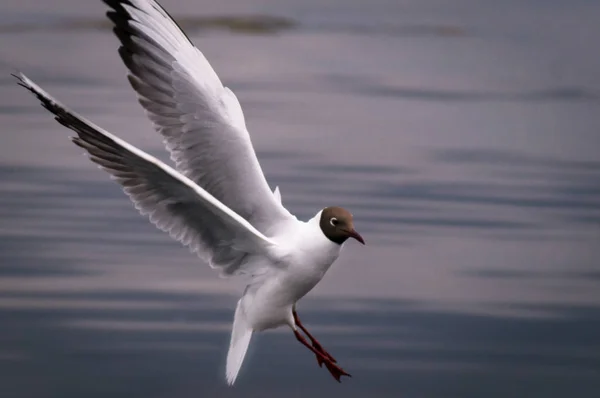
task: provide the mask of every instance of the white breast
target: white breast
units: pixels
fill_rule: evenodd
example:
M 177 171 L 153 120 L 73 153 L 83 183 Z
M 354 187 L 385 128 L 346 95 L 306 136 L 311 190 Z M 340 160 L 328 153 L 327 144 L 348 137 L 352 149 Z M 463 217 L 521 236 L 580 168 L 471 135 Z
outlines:
M 330 267 L 340 254 L 341 245 L 333 242 L 326 237 L 321 230 L 319 224 L 320 216 L 320 212 L 306 223 L 301 223 L 292 236 L 290 234 L 286 242 L 281 242 L 282 248 L 287 253 L 284 258 L 286 270 L 281 277 L 284 284 L 293 288 L 295 301 L 296 301 L 310 291 L 322 278 Z
M 271 275 L 261 283 L 246 291 L 244 298 L 247 313 L 256 331 L 279 326 L 283 324 L 293 324 L 291 313 L 292 306 L 316 286 L 339 255 L 342 246 L 329 240 L 322 232 L 319 226 L 320 211 L 314 218 L 305 223 L 299 222 L 289 226 L 285 232 L 271 238 L 278 243 L 271 255 L 273 259 L 279 262 L 278 266 L 274 266 Z

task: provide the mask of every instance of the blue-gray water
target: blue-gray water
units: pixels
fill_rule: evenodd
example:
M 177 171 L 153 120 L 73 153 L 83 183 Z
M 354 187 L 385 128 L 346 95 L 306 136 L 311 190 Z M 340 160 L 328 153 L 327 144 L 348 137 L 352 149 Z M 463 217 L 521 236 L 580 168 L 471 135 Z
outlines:
M 138 215 L 121 191 L 68 141 L 68 134 L 8 74 L 18 68 L 86 117 L 163 159 L 169 159 L 128 84 L 100 1 L 54 0 L 35 2 L 4 0 L 0 5 L 0 354 L 0 398 L 52 397 L 369 397 L 600 397 L 600 23 L 599 1 L 406 0 L 402 1 L 218 1 L 164 0 L 163 4 L 178 19 L 242 103 L 257 152 L 270 183 L 281 187 L 284 204 L 304 220 L 326 205 L 343 205 L 352 210 L 367 247 L 350 242 L 327 277 L 298 307 L 305 322 L 353 376 L 339 386 L 285 328 L 256 338 L 234 389 L 224 386 L 224 364 L 233 309 L 243 285 L 218 278 L 210 269 Z

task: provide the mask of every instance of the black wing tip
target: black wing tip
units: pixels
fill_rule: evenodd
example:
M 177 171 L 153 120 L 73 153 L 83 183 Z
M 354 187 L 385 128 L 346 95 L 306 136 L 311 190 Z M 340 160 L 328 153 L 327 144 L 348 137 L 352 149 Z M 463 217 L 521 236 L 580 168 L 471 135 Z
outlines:
M 131 19 L 131 15 L 123 5 L 126 5 L 135 8 L 137 8 L 131 1 L 127 0 L 102 0 L 111 10 L 106 11 L 106 14 L 111 21 L 118 23 L 112 18 L 122 21 L 126 21 Z
M 36 97 L 40 102 L 43 107 L 48 110 L 52 113 L 58 116 L 58 114 L 63 108 L 53 99 L 47 96 L 37 88 L 33 86 L 31 81 L 21 72 L 14 73 L 10 75 L 17 79 L 17 84 L 22 87 L 23 87 L 36 96 Z
M 15 73 L 11 73 L 11 76 L 15 77 L 19 86 L 23 87 L 29 91 L 34 94 L 41 103 L 41 105 L 52 113 L 58 116 L 58 114 L 65 111 L 61 105 L 57 103 L 54 99 L 46 95 L 39 87 L 35 87 L 26 75 L 21 72 L 17 72 Z
M 15 71 L 14 73 L 10 73 L 10 75 L 16 79 L 18 85 L 27 89 L 30 91 L 35 93 L 35 91 L 31 85 L 27 83 L 26 79 L 27 79 L 25 75 L 21 72 L 19 71 Z
M 124 4 L 137 9 L 140 9 L 129 0 L 102 0 L 106 5 L 112 9 L 106 12 L 107 16 L 115 25 L 115 33 L 121 41 L 123 36 L 130 36 L 132 32 L 127 32 L 128 23 L 132 18 L 128 10 L 123 7 Z M 189 43 L 193 45 L 191 40 L 182 28 L 168 11 L 160 4 L 158 0 L 154 1 L 155 6 L 154 8 L 162 11 L 167 18 L 176 26 Z M 116 30 L 125 30 L 125 32 L 121 32 L 121 36 L 117 34 Z
M 132 32 L 129 26 L 129 21 L 133 19 L 130 14 L 123 6 L 124 3 L 133 7 L 133 6 L 129 1 L 117 0 L 104 0 L 102 1 L 111 8 L 106 13 L 107 18 L 114 24 L 113 32 L 123 45 L 130 45 Z
M 120 152 L 118 146 L 112 138 L 108 137 L 84 120 L 59 103 L 36 84 L 20 72 L 10 73 L 16 79 L 18 84 L 34 94 L 42 106 L 51 113 L 59 124 L 75 132 L 78 135 L 69 137 L 70 141 L 77 146 L 85 150 L 90 160 L 95 163 L 104 168 L 110 168 L 114 169 L 114 158 L 122 158 L 123 156 Z
M 126 4 L 132 6 L 134 5 L 128 0 L 102 0 L 105 4 L 112 8 L 116 10 L 121 10 L 125 11 L 125 10 L 122 5 L 122 4 Z
M 91 134 L 92 127 L 88 126 L 86 122 L 80 119 L 70 111 L 60 104 L 53 98 L 42 92 L 40 88 L 31 84 L 28 78 L 22 72 L 10 73 L 18 80 L 17 84 L 25 88 L 36 96 L 41 105 L 52 114 L 57 122 L 65 127 L 74 131 L 79 135 L 70 139 L 77 145 L 82 147 L 87 137 L 96 137 L 101 133 Z M 104 138 L 105 142 L 110 139 Z
M 127 14 L 123 12 L 119 12 L 118 10 L 108 10 L 106 13 L 107 18 L 116 25 L 123 24 L 121 23 L 126 22 L 131 19 L 129 19 Z
M 71 141 L 72 142 L 79 147 L 87 150 L 85 143 L 79 136 L 71 136 L 69 137 Z

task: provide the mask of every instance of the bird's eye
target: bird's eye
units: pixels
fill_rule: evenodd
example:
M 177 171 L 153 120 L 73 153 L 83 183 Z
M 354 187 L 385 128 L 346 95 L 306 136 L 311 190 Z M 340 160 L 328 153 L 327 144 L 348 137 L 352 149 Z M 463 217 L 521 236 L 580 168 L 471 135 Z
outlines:
M 337 218 L 333 217 L 330 220 L 330 225 L 334 226 L 333 227 L 337 226 L 339 222 L 338 222 Z

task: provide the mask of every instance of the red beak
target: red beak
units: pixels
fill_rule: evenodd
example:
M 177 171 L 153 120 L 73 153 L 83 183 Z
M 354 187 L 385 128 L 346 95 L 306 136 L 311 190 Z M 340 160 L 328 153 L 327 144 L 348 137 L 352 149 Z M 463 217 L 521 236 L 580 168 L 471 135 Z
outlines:
M 347 232 L 349 236 L 355 239 L 362 244 L 365 245 L 365 242 L 361 235 L 355 230 L 354 229 Z

